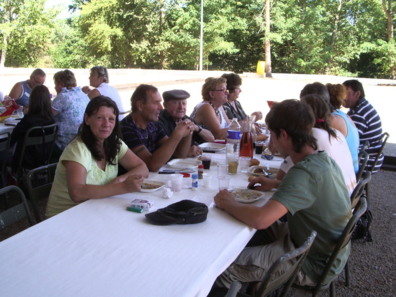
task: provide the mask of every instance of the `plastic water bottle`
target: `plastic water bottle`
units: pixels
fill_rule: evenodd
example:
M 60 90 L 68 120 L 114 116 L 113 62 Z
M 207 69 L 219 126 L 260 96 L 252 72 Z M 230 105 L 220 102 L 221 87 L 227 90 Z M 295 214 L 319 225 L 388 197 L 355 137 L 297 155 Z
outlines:
M 233 118 L 233 119 L 229 125 L 228 127 L 227 134 L 227 143 L 231 143 L 234 144 L 234 151 L 238 152 L 239 154 L 239 147 L 241 136 L 241 127 L 239 123 L 238 122 L 237 118 Z

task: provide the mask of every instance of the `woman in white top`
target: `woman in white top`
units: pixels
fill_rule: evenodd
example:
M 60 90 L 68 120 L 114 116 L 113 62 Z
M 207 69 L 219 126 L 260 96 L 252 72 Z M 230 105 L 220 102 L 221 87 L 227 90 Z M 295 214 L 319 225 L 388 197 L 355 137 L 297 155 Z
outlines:
M 108 72 L 106 68 L 102 66 L 95 66 L 90 69 L 90 75 L 89 77 L 90 85 L 96 89 L 90 89 L 87 85 L 81 89 L 87 94 L 90 99 L 92 99 L 100 95 L 109 97 L 116 103 L 120 113 L 120 115 L 125 114 L 126 112 L 123 107 L 121 98 L 116 88 L 109 85 L 109 77 Z
M 196 106 L 191 114 L 191 118 L 198 124 L 211 131 L 216 139 L 226 139 L 227 133 L 227 128 L 230 122 L 225 113 L 223 105 L 227 100 L 227 95 L 228 93 L 226 85 L 226 78 L 215 78 L 211 77 L 206 79 L 202 88 L 202 92 L 203 101 Z

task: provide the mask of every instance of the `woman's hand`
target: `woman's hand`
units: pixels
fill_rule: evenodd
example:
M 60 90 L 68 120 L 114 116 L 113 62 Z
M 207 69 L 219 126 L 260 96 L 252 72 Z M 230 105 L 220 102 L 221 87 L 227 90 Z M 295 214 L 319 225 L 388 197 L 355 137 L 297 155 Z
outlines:
M 143 183 L 144 177 L 140 175 L 128 175 L 125 180 L 121 182 L 124 187 L 125 187 L 127 193 L 128 192 L 137 192 L 141 191 L 141 184 Z

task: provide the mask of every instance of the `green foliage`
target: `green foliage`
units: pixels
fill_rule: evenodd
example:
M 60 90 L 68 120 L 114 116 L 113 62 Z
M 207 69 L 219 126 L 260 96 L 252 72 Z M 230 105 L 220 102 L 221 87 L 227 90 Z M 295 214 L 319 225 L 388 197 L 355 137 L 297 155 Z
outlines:
M 35 66 L 39 58 L 48 50 L 50 38 L 53 26 L 51 21 L 55 16 L 57 12 L 52 10 L 44 11 L 44 0 L 26 0 L 24 1 L 4 1 L 1 12 L 2 18 L 2 26 L 0 32 L 3 41 L 2 48 L 7 50 L 5 65 L 9 66 L 24 67 Z
M 395 38 L 388 43 L 387 19 L 382 6 L 382 0 L 271 0 L 271 32 L 266 32 L 264 20 L 264 0 L 204 0 L 204 37 L 203 60 L 205 68 L 239 72 L 255 71 L 258 60 L 264 60 L 264 37 L 269 37 L 271 44 L 272 72 L 334 74 L 352 74 L 370 77 L 395 78 Z M 199 69 L 201 0 L 74 0 L 69 9 L 80 13 L 71 19 L 53 21 L 57 11 L 44 11 L 44 0 L 3 0 L 0 4 L 0 49 L 7 49 L 6 66 L 33 66 L 50 54 L 54 68 L 84 68 L 96 64 L 118 68 Z M 396 10 L 396 1 L 386 1 L 387 5 L 392 5 L 393 15 Z

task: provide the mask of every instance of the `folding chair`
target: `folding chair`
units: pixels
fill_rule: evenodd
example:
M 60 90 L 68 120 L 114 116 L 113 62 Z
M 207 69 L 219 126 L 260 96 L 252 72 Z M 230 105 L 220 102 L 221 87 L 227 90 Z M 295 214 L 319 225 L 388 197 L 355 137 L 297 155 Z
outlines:
M 4 133 L 0 135 L 0 155 L 1 153 L 4 157 L 5 156 L 9 149 L 10 141 L 10 133 Z M 7 160 L 5 159 L 7 158 L 3 159 L 0 165 L 0 187 L 2 187 L 6 186 L 6 166 Z
M 43 126 L 38 126 L 30 128 L 26 133 L 24 139 L 22 147 L 21 154 L 18 164 L 16 174 L 19 185 L 24 186 L 25 184 L 26 172 L 31 169 L 39 166 L 46 165 L 49 163 L 55 143 L 55 140 L 57 135 L 58 127 L 56 123 L 51 125 Z M 26 168 L 25 162 L 27 158 L 26 154 L 29 149 L 36 147 L 35 156 L 34 163 L 36 165 L 29 168 Z
M 386 144 L 389 137 L 389 134 L 386 132 L 384 132 L 381 137 L 382 141 L 382 144 L 376 155 L 373 165 L 368 171 L 370 171 L 372 175 L 373 173 L 373 171 L 377 164 L 380 158 L 381 157 Z M 368 203 L 370 202 L 369 193 L 369 183 L 367 183 L 365 187 Z
M 278 296 L 286 296 L 286 295 L 295 279 L 296 276 L 317 235 L 316 231 L 312 231 L 311 234 L 302 246 L 281 256 L 277 261 L 275 261 L 265 275 L 254 295 L 258 297 L 264 297 L 281 290 L 281 294 Z M 252 295 L 238 293 L 242 285 L 240 282 L 234 281 L 231 285 L 225 297 L 245 296 L 248 297 Z M 293 263 L 289 269 L 279 276 L 279 268 L 288 262 Z
M 356 174 L 356 180 L 358 183 L 362 176 L 365 171 L 369 156 L 367 152 L 363 147 L 359 152 L 358 157 L 359 170 L 358 171 Z
M 365 188 L 368 183 L 370 182 L 371 178 L 371 172 L 364 172 L 359 180 L 352 193 L 350 197 L 351 201 L 352 208 L 356 208 L 355 207 L 358 203 L 361 197 L 365 192 Z
M 366 212 L 367 208 L 367 202 L 365 197 L 361 197 L 360 201 L 354 209 L 353 214 L 343 231 L 339 239 L 334 248 L 332 253 L 328 259 L 325 267 L 315 287 L 309 287 L 305 286 L 301 288 L 303 288 L 312 291 L 312 296 L 314 297 L 322 290 L 330 288 L 330 296 L 335 297 L 335 279 L 329 283 L 324 283 L 325 280 L 341 249 L 345 247 L 350 241 L 353 230 L 357 222 L 362 215 Z
M 384 132 L 381 137 L 382 144 L 380 148 L 377 153 L 375 160 L 371 169 L 371 174 L 382 154 L 386 144 L 389 137 L 389 134 L 386 132 Z
M 36 219 L 40 223 L 43 219 L 40 214 L 38 206 L 38 200 L 48 198 L 52 185 L 54 178 L 57 163 L 53 163 L 48 165 L 43 166 L 30 170 L 27 174 L 27 178 L 26 180 L 29 196 Z
M 0 198 L 2 199 L 6 196 L 13 200 L 16 198 L 18 200 L 17 203 L 12 206 L 9 206 L 5 209 L 0 212 L 0 231 L 7 227 L 23 219 L 27 218 L 31 226 L 35 223 L 34 219 L 30 211 L 28 203 L 22 190 L 18 186 L 11 185 L 0 189 Z

